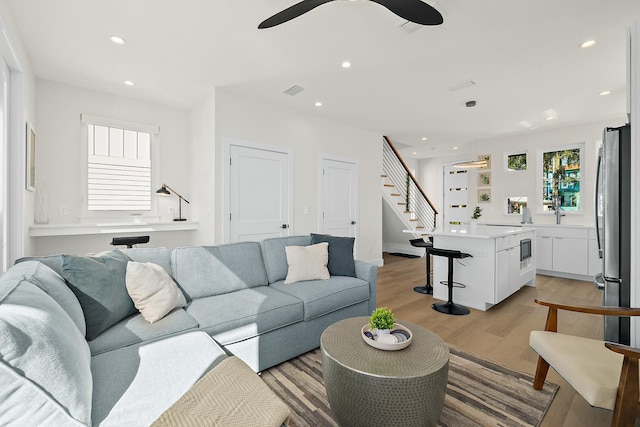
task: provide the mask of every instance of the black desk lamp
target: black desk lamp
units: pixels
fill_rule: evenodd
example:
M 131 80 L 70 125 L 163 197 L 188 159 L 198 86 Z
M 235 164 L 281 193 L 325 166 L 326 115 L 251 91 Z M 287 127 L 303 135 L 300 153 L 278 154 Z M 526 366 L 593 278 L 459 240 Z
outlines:
M 186 221 L 186 218 L 182 218 L 181 211 L 181 203 L 183 200 L 187 203 L 189 203 L 189 201 L 187 200 L 182 196 L 170 187 L 167 185 L 163 183 L 161 188 L 156 191 L 156 194 L 166 196 L 170 195 L 172 191 L 176 196 L 180 197 L 179 198 L 179 217 L 172 220 L 177 221 Z

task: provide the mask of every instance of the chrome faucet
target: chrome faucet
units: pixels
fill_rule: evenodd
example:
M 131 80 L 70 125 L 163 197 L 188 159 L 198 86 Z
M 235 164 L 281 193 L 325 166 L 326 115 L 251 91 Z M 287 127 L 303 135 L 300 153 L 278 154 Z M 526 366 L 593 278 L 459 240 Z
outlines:
M 561 204 L 561 197 L 558 195 L 554 195 L 552 201 L 553 199 L 553 205 L 555 213 L 556 219 L 556 224 L 560 224 L 561 222 L 561 217 L 566 215 L 565 213 L 561 213 L 562 209 Z

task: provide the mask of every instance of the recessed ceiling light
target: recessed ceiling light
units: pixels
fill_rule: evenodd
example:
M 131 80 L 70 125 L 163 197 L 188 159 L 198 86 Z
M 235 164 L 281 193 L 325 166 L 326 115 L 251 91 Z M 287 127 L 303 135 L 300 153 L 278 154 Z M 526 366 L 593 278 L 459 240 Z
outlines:
M 595 40 L 588 40 L 580 44 L 580 47 L 583 48 L 588 48 L 593 46 L 597 43 L 596 42 Z
M 554 120 L 558 117 L 554 116 L 548 116 L 550 117 L 546 117 L 545 120 L 549 121 Z
M 320 101 L 316 102 L 315 101 L 315 105 L 316 107 L 320 107 L 322 106 L 322 102 L 318 102 Z
M 351 67 L 351 62 L 347 61 L 343 61 L 345 62 L 342 62 L 341 66 L 346 69 Z
M 125 39 L 124 39 L 121 37 L 114 35 L 113 34 L 110 38 L 111 41 L 116 44 L 122 45 L 126 43 Z
M 132 82 L 133 81 L 128 80 L 124 81 L 124 84 L 128 86 L 134 86 L 134 83 Z
M 417 152 L 414 152 L 411 154 L 416 155 L 417 155 Z
M 459 147 L 455 146 L 454 145 L 453 150 L 458 150 L 458 148 Z
M 603 91 L 598 94 L 601 96 L 605 96 L 610 94 L 612 92 L 608 91 Z
M 429 139 L 426 137 L 422 137 L 422 139 L 421 137 L 422 141 L 426 141 Z

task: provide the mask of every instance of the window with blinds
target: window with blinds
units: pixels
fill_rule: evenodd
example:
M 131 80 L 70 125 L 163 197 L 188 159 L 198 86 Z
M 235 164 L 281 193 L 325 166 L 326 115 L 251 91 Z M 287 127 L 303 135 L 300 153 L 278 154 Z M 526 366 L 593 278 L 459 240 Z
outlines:
M 152 176 L 151 153 L 152 134 L 148 132 L 87 123 L 88 143 L 87 206 L 89 211 L 151 211 Z

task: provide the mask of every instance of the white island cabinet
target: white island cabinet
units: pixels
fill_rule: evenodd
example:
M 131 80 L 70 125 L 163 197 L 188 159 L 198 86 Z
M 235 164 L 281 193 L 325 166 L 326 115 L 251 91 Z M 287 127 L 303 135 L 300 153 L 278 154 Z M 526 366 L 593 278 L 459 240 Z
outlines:
M 437 229 L 432 234 L 434 238 L 433 247 L 443 249 L 458 250 L 473 256 L 454 261 L 453 279 L 466 287 L 454 287 L 453 302 L 484 311 L 503 300 L 524 286 L 535 286 L 536 263 L 535 259 L 536 249 L 535 229 L 515 227 L 478 226 L 474 228 L 466 227 L 452 227 L 448 229 Z M 448 267 L 448 258 L 436 256 L 433 259 L 434 281 L 434 298 L 447 301 L 448 295 L 447 286 L 439 283 L 447 281 Z

